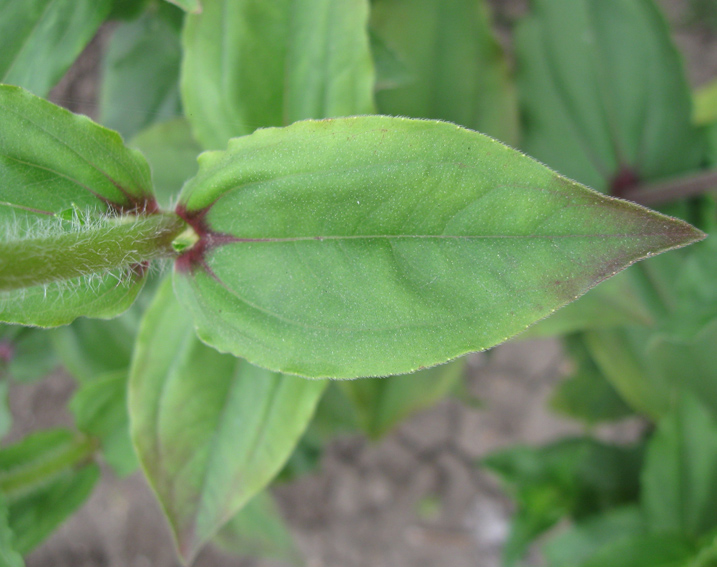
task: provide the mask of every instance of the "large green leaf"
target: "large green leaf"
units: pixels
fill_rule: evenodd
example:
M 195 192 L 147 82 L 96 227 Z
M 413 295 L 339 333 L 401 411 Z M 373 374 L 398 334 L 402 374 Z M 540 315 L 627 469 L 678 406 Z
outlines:
M 0 19 L 0 83 L 9 83 L 24 87 L 40 96 L 45 96 L 70 66 L 93 36 L 110 10 L 113 0 L 3 0 L 0 4 L 2 15 Z
M 94 123 L 85 117 L 74 115 L 17 87 L 0 86 L 0 176 L 0 223 L 4 224 L 0 244 L 0 321 L 47 326 L 66 324 L 78 316 L 113 317 L 128 307 L 143 285 L 147 269 L 143 262 L 154 256 L 169 253 L 169 241 L 183 226 L 174 215 L 149 214 L 158 210 L 151 189 L 150 173 L 146 162 L 138 152 L 126 148 L 117 134 Z
M 492 454 L 482 460 L 482 464 L 497 473 L 515 496 L 517 507 L 509 538 L 505 545 L 503 555 L 506 566 L 516 565 L 527 549 L 530 542 L 566 516 L 578 519 L 590 517 L 616 506 L 637 501 L 639 486 L 639 474 L 642 462 L 643 451 L 641 446 L 625 447 L 607 445 L 588 438 L 564 440 L 548 446 L 533 448 L 518 446 Z
M 705 534 L 717 527 L 717 426 L 703 405 L 694 396 L 685 394 L 680 397 L 672 412 L 661 420 L 655 435 L 649 444 L 642 484 L 642 501 L 648 524 L 653 532 L 672 532 L 695 538 Z
M 356 409 L 360 424 L 368 435 L 373 438 L 379 438 L 403 420 L 416 412 L 431 406 L 446 395 L 462 377 L 465 367 L 465 359 L 460 359 L 447 364 L 419 371 L 413 374 L 407 374 L 382 378 L 367 378 L 359 380 L 347 381 L 341 383 Z
M 181 20 L 176 23 L 174 12 L 182 13 L 164 2 L 135 21 L 120 25 L 114 32 L 103 61 L 103 76 L 100 95 L 100 121 L 105 125 L 120 132 L 127 140 L 149 124 L 177 116 L 181 113 L 179 89 L 179 73 L 181 57 L 180 32 Z
M 199 175 L 185 185 L 177 212 L 195 228 L 199 241 L 178 258 L 174 280 L 179 298 L 193 314 L 202 340 L 267 368 L 313 377 L 348 378 L 406 373 L 500 343 L 640 258 L 697 240 L 703 235 L 688 225 L 623 201 L 611 200 L 562 177 L 533 160 L 485 136 L 446 123 L 385 117 L 361 117 L 323 121 L 305 121 L 283 129 L 268 129 L 231 141 L 228 151 L 202 154 Z
M 372 5 L 371 23 L 377 34 L 405 63 L 413 80 L 392 89 L 384 90 L 377 95 L 379 110 L 386 114 L 446 120 L 486 133 L 508 143 L 516 143 L 518 126 L 516 98 L 506 59 L 491 29 L 490 17 L 484 0 L 375 0 Z
M 201 151 L 201 147 L 193 138 L 188 122 L 183 118 L 173 120 L 152 125 L 138 134 L 129 144 L 138 149 L 145 155 L 151 166 L 155 192 L 159 203 L 165 207 L 176 202 L 178 195 L 184 183 L 196 174 L 198 166 L 197 157 Z
M 285 125 L 301 119 L 320 118 L 372 113 L 374 73 L 367 28 L 369 0 L 204 0 L 201 14 L 188 17 L 183 37 L 185 53 L 182 71 L 182 95 L 187 116 L 199 141 L 208 149 L 223 149 L 230 138 L 247 134 L 260 127 Z
M 256 558 L 273 559 L 299 566 L 303 565 L 300 554 L 292 537 L 271 494 L 267 491 L 263 491 L 254 496 L 218 533 L 214 540 L 220 547 L 234 554 Z
M 170 521 L 181 555 L 189 561 L 204 544 L 279 472 L 308 424 L 326 384 L 273 373 L 216 351 L 200 342 L 195 336 L 189 314 L 175 301 L 169 278 L 160 289 L 141 326 L 132 369 L 129 400 L 132 435 L 141 463 Z
M 567 175 L 600 190 L 621 194 L 632 182 L 666 177 L 698 168 L 703 156 L 703 138 L 691 122 L 691 97 L 678 52 L 672 43 L 668 29 L 652 0 L 534 0 L 530 15 L 523 20 L 517 31 L 516 46 L 519 91 L 525 124 L 522 147 L 530 154 Z
M 15 537 L 15 549 L 25 555 L 44 539 L 86 500 L 99 476 L 99 468 L 90 460 L 95 449 L 93 441 L 66 430 L 49 430 L 30 435 L 18 443 L 0 449 L 0 489 L 8 505 L 8 520 Z

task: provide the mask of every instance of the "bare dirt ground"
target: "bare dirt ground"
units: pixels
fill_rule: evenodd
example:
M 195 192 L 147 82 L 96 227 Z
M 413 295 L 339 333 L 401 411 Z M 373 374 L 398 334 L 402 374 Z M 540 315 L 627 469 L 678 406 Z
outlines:
M 510 504 L 491 477 L 474 465 L 486 452 L 517 443 L 538 444 L 581 431 L 577 426 L 551 415 L 544 406 L 554 384 L 570 371 L 557 341 L 543 340 L 507 344 L 470 358 L 468 387 L 484 404 L 479 410 L 449 399 L 407 421 L 381 442 L 373 445 L 360 437 L 337 438 L 328 448 L 318 472 L 274 490 L 309 567 L 495 567 L 508 529 Z M 87 504 L 26 560 L 29 567 L 178 567 L 169 533 L 152 493 L 139 473 L 120 480 L 108 470 Z M 40 428 L 72 423 L 63 407 L 74 389 L 73 381 L 60 371 L 39 384 L 12 388 L 11 405 L 15 418 L 12 437 Z M 661 0 L 675 26 L 675 37 L 687 60 L 691 81 L 695 86 L 717 77 L 717 34 L 694 24 L 686 25 L 684 0 Z M 96 116 L 98 57 L 112 29 L 105 29 L 54 92 L 54 100 L 76 111 Z M 198 558 L 197 567 L 276 567 L 277 563 L 230 557 L 210 548 Z M 639 433 L 640 423 L 629 421 L 600 432 L 602 436 L 628 441 Z M 492 0 L 497 12 L 509 16 L 522 12 L 525 2 L 517 0 Z M 538 556 L 531 563 L 539 565 Z

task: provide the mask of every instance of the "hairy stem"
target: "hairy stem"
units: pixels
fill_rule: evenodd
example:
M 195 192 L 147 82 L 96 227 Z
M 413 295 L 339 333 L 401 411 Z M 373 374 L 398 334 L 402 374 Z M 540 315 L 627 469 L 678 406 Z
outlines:
M 146 261 L 175 254 L 171 244 L 173 239 L 186 228 L 186 223 L 173 213 L 162 213 L 153 215 L 127 216 L 105 219 L 96 226 L 35 238 L 25 238 L 0 243 L 0 290 L 6 291 L 34 286 L 96 273 L 100 273 L 119 268 L 127 268 Z
M 654 206 L 675 201 L 679 199 L 697 196 L 717 189 L 717 170 L 709 170 L 707 171 L 654 184 L 639 185 L 625 192 L 621 197 L 646 206 Z

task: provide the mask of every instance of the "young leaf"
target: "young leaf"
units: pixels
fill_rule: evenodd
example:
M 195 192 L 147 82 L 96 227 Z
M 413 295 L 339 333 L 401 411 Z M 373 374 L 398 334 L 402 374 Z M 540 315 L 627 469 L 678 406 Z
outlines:
M 180 553 L 188 562 L 210 538 L 280 471 L 308 424 L 326 384 L 273 373 L 220 353 L 196 339 L 189 314 L 175 301 L 169 278 L 161 287 L 141 326 L 132 367 L 129 398 L 132 436 L 141 463 L 166 513 L 177 541 Z
M 79 388 L 68 406 L 74 415 L 79 430 L 99 440 L 102 455 L 118 476 L 125 476 L 133 472 L 139 465 L 132 446 L 129 430 L 129 420 L 127 406 L 127 390 L 128 374 L 127 369 L 108 373 L 98 377 L 91 382 L 83 385 Z
M 114 31 L 103 62 L 103 76 L 100 95 L 100 122 L 120 132 L 127 140 L 152 123 L 178 116 L 181 112 L 179 89 L 179 73 L 181 56 L 180 29 L 172 20 L 175 11 L 180 11 L 163 2 L 156 9 L 146 13 L 139 20 L 123 24 Z
M 225 550 L 235 554 L 254 558 L 273 559 L 299 566 L 303 565 L 300 554 L 292 537 L 271 494 L 267 491 L 262 491 L 253 497 L 218 533 L 214 539 L 215 543 Z
M 63 75 L 93 36 L 110 11 L 112 0 L 5 0 L 2 4 L 2 17 L 0 21 L 0 82 L 22 86 L 39 96 L 46 96 L 54 85 Z
M 199 241 L 178 258 L 174 280 L 179 298 L 194 316 L 200 335 L 207 343 L 267 368 L 312 377 L 348 378 L 406 373 L 499 344 L 637 260 L 703 238 L 701 233 L 687 224 L 624 201 L 611 200 L 562 177 L 533 160 L 485 136 L 445 123 L 384 117 L 363 117 L 298 123 L 284 129 L 268 129 L 231 141 L 228 151 L 202 154 L 199 175 L 185 185 L 177 212 L 194 228 Z
M 50 430 L 30 435 L 18 443 L 0 449 L 0 490 L 8 505 L 10 526 L 15 536 L 15 547 L 19 553 L 26 554 L 42 541 L 86 500 L 99 476 L 99 468 L 90 460 L 95 448 L 93 441 L 66 430 Z
M 516 35 L 516 49 L 519 91 L 525 124 L 522 146 L 528 153 L 568 176 L 597 189 L 619 195 L 635 182 L 667 177 L 699 168 L 704 152 L 703 136 L 691 123 L 691 93 L 685 78 L 680 56 L 671 39 L 668 27 L 652 0 L 534 0 L 530 15 L 521 22 Z
M 395 115 L 446 120 L 486 133 L 508 143 L 517 142 L 518 120 L 516 97 L 505 56 L 491 29 L 491 21 L 486 2 L 482 0 L 376 0 L 372 3 L 371 24 L 377 35 L 404 61 L 413 80 L 390 90 L 383 90 L 376 95 L 380 113 Z
M 413 374 L 348 381 L 340 383 L 356 408 L 360 422 L 366 434 L 375 439 L 380 438 L 400 422 L 420 410 L 429 407 L 445 396 L 463 375 L 465 367 L 465 359 L 460 359 L 447 364 L 419 371 Z
M 717 426 L 704 407 L 692 395 L 683 394 L 672 412 L 659 423 L 657 432 L 649 444 L 642 483 L 642 502 L 648 524 L 653 532 L 672 532 L 696 538 L 717 527 Z
M 172 214 L 154 214 L 158 208 L 152 194 L 149 167 L 140 154 L 125 147 L 117 134 L 101 127 L 85 117 L 74 115 L 17 87 L 0 86 L 0 179 L 0 220 L 4 233 L 0 237 L 0 321 L 43 326 L 63 325 L 80 316 L 113 317 L 128 307 L 144 283 L 147 259 L 170 253 L 170 240 L 184 228 L 182 222 Z
M 261 127 L 286 125 L 298 120 L 372 113 L 374 75 L 367 29 L 369 0 L 204 0 L 202 14 L 187 18 L 183 39 L 185 54 L 182 67 L 182 96 L 187 116 L 199 141 L 208 149 L 223 149 L 230 138 L 247 134 Z

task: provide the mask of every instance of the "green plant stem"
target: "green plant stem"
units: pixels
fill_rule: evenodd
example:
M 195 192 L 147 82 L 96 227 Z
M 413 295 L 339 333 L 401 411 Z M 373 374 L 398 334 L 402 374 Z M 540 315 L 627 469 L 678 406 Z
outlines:
M 661 183 L 640 185 L 625 193 L 624 198 L 645 206 L 654 206 L 675 201 L 679 199 L 697 196 L 712 191 L 717 191 L 717 168 L 703 172 L 669 180 Z
M 5 291 L 35 286 L 97 273 L 102 273 L 119 268 L 128 268 L 146 261 L 175 254 L 171 244 L 175 237 L 186 229 L 186 223 L 173 213 L 161 213 L 147 216 L 127 216 L 103 220 L 99 225 L 37 238 L 14 240 L 0 243 L 0 289 Z
M 26 466 L 20 467 L 7 473 L 0 473 L 0 491 L 5 495 L 7 502 L 11 503 L 26 494 L 34 491 L 38 486 L 42 486 L 63 475 L 66 471 L 71 470 L 88 462 L 98 449 L 97 441 L 89 437 L 82 436 L 51 454 Z

